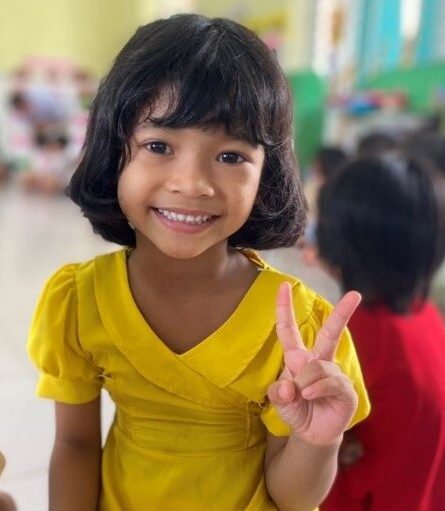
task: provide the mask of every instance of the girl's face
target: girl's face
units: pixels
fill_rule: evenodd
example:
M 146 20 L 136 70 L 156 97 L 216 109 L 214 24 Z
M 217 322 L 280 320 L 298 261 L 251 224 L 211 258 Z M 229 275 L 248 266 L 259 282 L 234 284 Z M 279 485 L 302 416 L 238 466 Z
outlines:
M 190 259 L 198 256 L 216 245 L 227 242 L 227 238 L 239 229 L 248 219 L 257 194 L 265 155 L 263 145 L 253 146 L 246 141 L 233 138 L 227 134 L 223 128 L 202 129 L 197 127 L 177 128 L 158 127 L 149 123 L 142 123 L 137 126 L 130 142 L 132 157 L 123 170 L 118 183 L 118 197 L 121 208 L 130 223 L 134 226 L 137 246 L 147 240 L 167 256 L 183 259 Z

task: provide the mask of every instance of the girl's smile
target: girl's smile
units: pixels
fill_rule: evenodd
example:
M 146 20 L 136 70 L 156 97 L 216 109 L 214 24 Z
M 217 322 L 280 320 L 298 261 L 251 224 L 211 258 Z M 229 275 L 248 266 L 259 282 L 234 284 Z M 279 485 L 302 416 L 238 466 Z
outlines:
M 200 211 L 179 209 L 161 208 L 152 208 L 159 220 L 165 226 L 178 232 L 191 233 L 201 232 L 209 227 L 212 223 L 218 219 L 218 215 L 213 215 L 209 213 Z

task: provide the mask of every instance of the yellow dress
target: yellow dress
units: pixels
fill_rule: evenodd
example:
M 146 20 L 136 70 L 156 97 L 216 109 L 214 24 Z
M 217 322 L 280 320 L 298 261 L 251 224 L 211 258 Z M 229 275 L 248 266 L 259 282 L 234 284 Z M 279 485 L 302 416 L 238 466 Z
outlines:
M 156 335 L 143 318 L 134 301 L 129 288 L 126 265 L 126 250 L 120 250 L 85 263 L 65 265 L 49 279 L 43 291 L 33 319 L 28 347 L 30 356 L 40 371 L 37 395 L 66 403 L 84 403 L 96 398 L 102 388 L 106 389 L 116 405 L 116 414 L 103 451 L 100 511 L 268 511 L 277 509 L 268 495 L 263 478 L 263 462 L 267 429 L 276 436 L 288 436 L 289 430 L 266 400 L 266 387 L 276 379 L 282 368 L 282 350 L 275 333 L 275 299 L 279 284 L 285 280 L 292 282 L 296 316 L 304 342 L 311 348 L 317 331 L 332 308 L 327 302 L 296 279 L 271 268 L 251 251 L 244 252 L 259 269 L 258 276 L 237 309 L 223 325 L 194 348 L 181 355 L 173 353 Z M 349 333 L 345 331 L 337 351 L 338 362 L 352 380 L 359 397 L 359 406 L 352 424 L 362 419 L 369 413 L 369 404 L 356 355 Z

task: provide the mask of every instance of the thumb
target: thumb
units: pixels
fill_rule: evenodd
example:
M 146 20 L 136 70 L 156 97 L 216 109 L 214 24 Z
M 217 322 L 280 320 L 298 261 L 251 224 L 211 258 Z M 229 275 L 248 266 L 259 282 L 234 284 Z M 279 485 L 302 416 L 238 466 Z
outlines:
M 284 405 L 288 404 L 294 400 L 296 393 L 295 387 L 292 381 L 285 379 L 281 379 L 271 384 L 268 389 L 267 394 L 270 401 L 273 405 Z

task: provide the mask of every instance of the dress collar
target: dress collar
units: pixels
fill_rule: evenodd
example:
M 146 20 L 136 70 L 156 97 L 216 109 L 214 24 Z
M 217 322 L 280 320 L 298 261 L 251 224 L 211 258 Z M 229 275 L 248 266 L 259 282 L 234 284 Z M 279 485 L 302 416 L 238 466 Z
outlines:
M 182 354 L 177 354 L 170 350 L 155 333 L 140 312 L 132 296 L 128 280 L 126 261 L 126 249 L 95 258 L 94 277 L 95 294 L 103 324 L 110 337 L 118 348 L 143 376 L 154 383 L 176 393 L 192 399 L 202 392 L 201 399 L 205 403 L 214 398 L 211 394 L 207 395 L 201 381 L 203 377 L 221 389 L 234 381 L 253 359 L 275 327 L 275 301 L 278 288 L 281 282 L 287 280 L 294 284 L 297 280 L 272 269 L 253 251 L 242 251 L 259 268 L 260 272 L 235 311 L 217 330 L 190 350 Z

